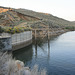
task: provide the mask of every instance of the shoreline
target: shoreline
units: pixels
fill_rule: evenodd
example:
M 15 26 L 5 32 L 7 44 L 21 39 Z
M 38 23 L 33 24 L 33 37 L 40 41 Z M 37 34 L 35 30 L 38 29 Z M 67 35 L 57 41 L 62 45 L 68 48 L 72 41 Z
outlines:
M 66 29 L 52 29 L 50 30 L 45 30 L 47 31 L 42 30 L 38 31 L 37 29 L 36 34 L 33 30 L 32 35 L 34 39 L 35 37 L 35 39 L 39 37 L 44 37 L 42 38 L 47 37 L 60 35 L 64 33 L 70 31 Z

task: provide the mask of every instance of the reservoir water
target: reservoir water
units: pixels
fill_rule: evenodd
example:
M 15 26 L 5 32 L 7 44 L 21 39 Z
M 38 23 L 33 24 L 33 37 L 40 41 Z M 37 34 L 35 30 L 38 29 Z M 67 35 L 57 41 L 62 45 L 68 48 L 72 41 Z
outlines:
M 41 39 L 43 38 L 38 38 L 36 42 L 35 42 L 31 45 L 25 48 L 23 48 L 14 52 L 13 51 L 13 56 L 17 59 L 18 59 L 24 62 L 25 64 L 25 66 L 29 66 L 31 68 L 36 64 L 38 65 L 39 69 L 41 69 L 45 68 L 47 70 L 47 74 L 50 75 L 75 75 L 75 31 L 71 31 L 73 32 L 67 32 L 61 35 L 53 37 L 50 37 L 50 38 L 48 41 L 47 38 Z

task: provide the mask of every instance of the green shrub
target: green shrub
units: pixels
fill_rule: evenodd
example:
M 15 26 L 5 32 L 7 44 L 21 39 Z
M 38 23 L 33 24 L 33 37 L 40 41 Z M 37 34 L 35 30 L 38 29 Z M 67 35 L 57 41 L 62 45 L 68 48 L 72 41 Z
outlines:
M 75 30 L 75 27 L 73 26 L 67 26 L 69 27 L 65 27 L 65 29 L 71 30 Z
M 5 32 L 13 34 L 16 33 L 18 33 L 26 31 L 30 31 L 32 29 L 29 27 L 12 27 L 14 28 L 8 27 L 10 28 L 6 28 L 5 31 Z

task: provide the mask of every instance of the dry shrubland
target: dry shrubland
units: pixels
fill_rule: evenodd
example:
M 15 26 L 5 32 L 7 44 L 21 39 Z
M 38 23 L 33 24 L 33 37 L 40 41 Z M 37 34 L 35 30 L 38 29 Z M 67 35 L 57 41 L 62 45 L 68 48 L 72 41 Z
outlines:
M 46 75 L 46 70 L 40 70 L 39 72 L 38 67 L 36 64 L 33 68 L 34 69 L 30 69 L 29 67 L 24 67 L 24 63 L 18 60 L 12 59 L 12 55 L 7 53 L 4 53 L 0 52 L 0 75 Z

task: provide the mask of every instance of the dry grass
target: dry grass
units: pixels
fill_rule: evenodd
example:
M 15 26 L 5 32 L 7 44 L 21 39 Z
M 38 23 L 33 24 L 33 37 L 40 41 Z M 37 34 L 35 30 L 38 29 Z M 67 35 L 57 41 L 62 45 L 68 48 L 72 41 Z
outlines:
M 9 55 L 10 54 L 0 52 L 0 75 L 46 75 L 46 70 L 40 70 L 39 72 L 38 67 L 36 64 L 33 68 L 33 69 L 30 70 L 29 67 L 24 67 L 24 63 L 18 60 L 12 59 L 12 55 L 11 54 Z

